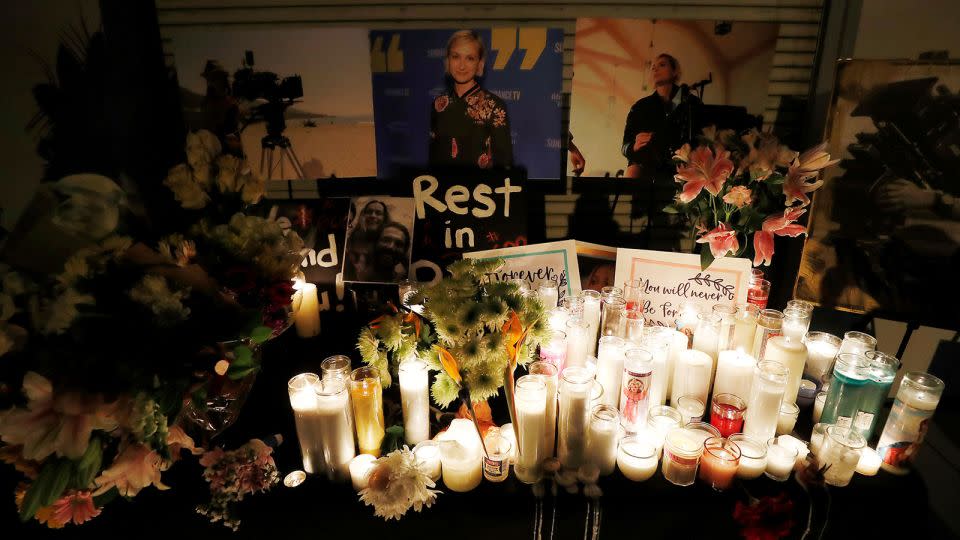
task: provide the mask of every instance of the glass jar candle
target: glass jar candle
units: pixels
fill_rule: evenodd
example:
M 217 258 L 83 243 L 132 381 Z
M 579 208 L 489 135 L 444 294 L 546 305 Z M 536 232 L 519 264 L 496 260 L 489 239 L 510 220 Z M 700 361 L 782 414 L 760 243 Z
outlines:
M 544 445 L 547 427 L 545 404 L 547 391 L 546 383 L 540 375 L 525 375 L 516 380 L 514 397 L 519 435 L 515 471 L 517 478 L 524 483 L 532 484 L 539 480 L 541 473 L 541 466 L 546 456 Z
M 585 452 L 587 427 L 590 411 L 589 402 L 594 380 L 591 373 L 584 367 L 568 367 L 561 372 L 559 395 L 558 438 L 558 456 L 563 466 L 569 469 L 576 469 L 583 464 Z
M 489 481 L 495 483 L 499 483 L 504 481 L 508 478 L 512 451 L 512 446 L 510 440 L 503 436 L 501 430 L 497 428 L 490 428 L 484 438 L 486 453 L 483 457 L 483 477 Z
M 715 364 L 717 358 L 721 325 L 721 316 L 713 313 L 702 313 L 698 315 L 698 320 L 692 344 L 692 349 L 701 351 L 709 355 Z M 712 367 L 711 374 L 711 379 L 714 372 Z
M 650 405 L 663 405 L 666 400 L 667 392 L 669 356 L 670 350 L 669 334 L 662 332 L 644 332 L 638 348 L 649 352 L 652 356 L 652 369 L 650 383 L 650 392 L 649 401 Z M 668 331 L 663 327 L 655 327 Z
M 693 395 L 705 403 L 710 392 L 712 381 L 711 377 L 713 364 L 712 358 L 706 353 L 696 350 L 688 349 L 682 351 L 676 360 L 674 370 L 673 387 L 671 393 L 671 404 L 674 404 L 676 399 L 685 395 Z
M 418 468 L 430 477 L 433 482 L 439 481 L 441 477 L 441 468 L 440 447 L 438 441 L 427 440 L 419 443 L 413 448 L 413 453 L 417 461 Z
M 558 307 L 553 309 L 546 309 L 545 312 L 546 319 L 548 322 L 550 330 L 555 331 L 560 331 L 562 332 L 566 330 L 566 323 L 570 317 L 570 313 L 568 309 L 564 307 Z
M 582 318 L 583 310 L 583 298 L 580 296 L 572 296 L 568 295 L 560 299 L 559 306 L 567 312 L 570 319 Z
M 626 342 L 619 337 L 610 335 L 601 337 L 599 341 L 596 379 L 604 389 L 602 403 L 615 408 L 619 405 L 621 381 L 624 373 L 624 355 Z
M 813 422 L 820 422 L 822 415 L 823 409 L 825 405 L 827 394 L 827 392 L 819 392 L 816 396 L 814 400 L 814 406 L 812 416 Z
M 560 367 L 561 372 L 568 367 L 582 367 L 586 365 L 586 360 L 588 356 L 592 356 L 591 348 L 589 342 L 593 338 L 589 338 L 590 327 L 585 321 L 579 318 L 567 320 L 566 327 L 566 345 L 567 343 L 565 363 Z
M 617 457 L 617 435 L 620 422 L 620 415 L 616 408 L 605 405 L 598 405 L 592 410 L 587 437 L 585 463 L 593 463 L 599 468 L 601 476 L 607 476 L 613 472 Z
M 745 413 L 744 434 L 751 436 L 764 441 L 774 436 L 779 416 L 779 412 L 787 377 L 787 371 L 779 362 L 765 361 L 757 364 L 750 399 Z
M 791 299 L 786 304 L 785 309 L 795 308 L 803 311 L 812 315 L 815 307 L 812 303 L 803 300 L 795 299 Z
M 737 473 L 737 477 L 746 480 L 758 478 L 764 474 L 766 469 L 767 455 L 767 447 L 765 442 L 740 433 L 729 436 L 728 440 L 737 445 L 741 452 L 741 456 L 738 464 Z
M 862 451 L 855 472 L 865 476 L 874 476 L 878 473 L 882 460 L 881 458 L 874 448 L 866 447 Z
M 540 360 L 548 362 L 560 369 L 564 366 L 567 352 L 567 346 L 566 335 L 563 331 L 554 330 L 549 333 L 547 339 L 542 342 L 539 349 L 539 354 Z
M 800 381 L 802 377 L 808 353 L 806 347 L 799 339 L 794 340 L 781 335 L 769 339 L 765 351 L 764 359 L 781 363 L 788 370 L 788 376 L 783 398 L 785 402 L 795 403 L 799 390 Z
M 667 406 L 653 406 L 648 413 L 647 428 L 653 433 L 657 434 L 658 448 L 662 448 L 667 433 L 683 425 L 683 421 L 681 413 L 673 407 Z
M 788 480 L 791 472 L 796 464 L 798 452 L 797 448 L 787 445 L 782 444 L 775 438 L 771 438 L 766 442 L 767 450 L 767 463 L 765 471 L 766 476 L 776 481 L 781 482 Z
M 427 364 L 415 357 L 412 357 L 402 361 L 398 369 L 405 442 L 412 447 L 422 441 L 430 438 L 429 412 L 429 374 Z
M 825 437 L 818 458 L 821 466 L 827 466 L 824 475 L 824 479 L 827 484 L 840 487 L 848 485 L 859 462 L 862 449 L 866 446 L 866 440 L 855 430 L 848 427 L 842 427 L 838 425 L 827 426 Z
M 667 433 L 664 445 L 662 470 L 664 478 L 675 485 L 684 486 L 692 485 L 695 480 L 700 457 L 703 451 L 703 438 L 698 434 L 684 428 L 676 428 Z
M 546 386 L 545 400 L 546 428 L 544 434 L 544 438 L 543 453 L 545 458 L 553 457 L 555 453 L 556 432 L 557 418 L 557 399 L 559 379 L 559 371 L 556 366 L 551 363 L 543 361 L 532 362 L 528 367 L 528 374 L 542 376 Z
M 641 342 L 645 328 L 645 320 L 640 309 L 636 307 L 626 310 L 626 320 L 625 339 L 633 343 L 638 344 Z
M 871 362 L 866 388 L 853 421 L 853 426 L 864 438 L 869 440 L 872 435 L 876 425 L 878 416 L 889 393 L 900 365 L 900 361 L 896 357 L 874 350 L 863 353 L 866 358 Z
M 746 409 L 746 401 L 734 394 L 714 394 L 712 401 L 710 422 L 719 432 L 722 437 L 729 437 L 733 434 L 742 432 L 743 424 L 743 416 Z
M 580 297 L 583 302 L 582 320 L 587 323 L 587 355 L 591 356 L 595 356 L 597 347 L 601 315 L 601 297 L 599 292 L 595 290 L 587 289 L 580 292 Z
M 766 347 L 768 340 L 781 334 L 783 315 L 780 311 L 772 309 L 764 309 L 759 312 L 757 319 L 757 323 L 751 355 L 760 360 L 765 359 Z
M 766 308 L 769 298 L 771 288 L 771 284 L 768 280 L 762 279 L 757 279 L 750 282 L 749 288 L 747 292 L 747 302 L 756 306 L 761 310 Z
M 692 345 L 694 334 L 699 320 L 699 316 L 703 311 L 702 306 L 698 303 L 693 301 L 685 300 L 679 303 L 676 313 L 675 324 L 675 329 L 687 336 L 688 340 L 688 348 Z
M 830 425 L 823 423 L 817 423 L 812 427 L 810 442 L 810 451 L 814 456 L 818 456 L 826 434 L 826 428 Z
M 684 395 L 676 400 L 676 408 L 682 415 L 684 425 L 694 422 L 698 422 L 702 420 L 705 408 L 705 404 L 697 396 L 689 395 Z
M 833 376 L 819 421 L 824 423 L 835 424 L 845 427 L 851 426 L 861 401 L 868 391 L 867 382 L 869 378 L 870 361 L 860 353 L 839 353 L 834 368 Z
M 708 423 L 700 421 L 685 424 L 684 428 L 700 437 L 702 441 L 712 437 L 720 437 L 720 433 L 715 427 Z
M 648 437 L 636 436 L 628 436 L 621 440 L 617 452 L 617 467 L 626 478 L 635 482 L 645 481 L 652 477 L 657 469 L 659 458 L 659 446 Z
M 602 302 L 600 325 L 599 333 L 601 337 L 608 336 L 626 337 L 626 301 L 621 297 L 605 297 Z
M 876 349 L 877 342 L 876 338 L 866 333 L 855 331 L 849 331 L 844 334 L 839 353 L 862 354 L 867 351 Z
M 903 377 L 892 408 L 882 432 L 877 449 L 883 461 L 881 465 L 886 471 L 898 474 L 906 474 L 922 442 L 928 426 L 928 422 L 932 417 L 944 391 L 944 382 L 931 374 L 920 372 L 908 372 Z
M 460 492 L 468 492 L 475 488 L 481 483 L 483 476 L 483 449 L 480 437 L 472 421 L 467 419 L 459 418 L 453 420 L 447 430 L 440 433 L 436 438 L 440 445 L 443 482 L 450 491 Z
M 606 286 L 601 288 L 601 296 L 602 300 L 606 300 L 608 298 L 624 298 L 624 292 L 622 288 L 614 286 Z
M 653 365 L 653 355 L 648 351 L 641 349 L 629 349 L 624 354 L 624 365 L 620 391 L 619 405 L 627 424 L 636 428 L 645 425 L 649 406 L 649 394 Z
M 714 381 L 713 394 L 733 394 L 744 400 L 749 399 L 754 375 L 754 370 L 757 362 L 753 357 L 739 350 L 728 350 L 719 352 L 716 375 Z
M 353 435 L 349 421 L 350 416 L 348 394 L 344 381 L 335 378 L 329 379 L 324 383 L 315 373 L 303 373 L 290 379 L 288 383 L 288 391 L 291 407 L 294 412 L 297 435 L 300 446 L 304 471 L 308 473 L 322 474 L 333 480 L 344 480 L 349 477 L 349 464 L 355 455 Z
M 640 280 L 630 280 L 624 283 L 623 292 L 623 297 L 627 304 L 627 309 L 629 310 L 638 307 L 641 299 L 641 291 L 643 282 Z
M 788 307 L 783 311 L 784 317 L 782 327 L 782 335 L 797 342 L 801 341 L 809 329 L 812 311 L 807 311 L 798 307 Z
M 738 304 L 735 319 L 735 326 L 734 330 L 733 341 L 729 349 L 741 351 L 748 354 L 752 353 L 756 331 L 759 308 L 752 304 Z
M 353 490 L 358 492 L 368 487 L 370 475 L 376 467 L 375 463 L 377 459 L 373 456 L 368 454 L 361 454 L 354 457 L 349 463 L 349 469 Z
M 667 400 L 670 400 L 673 394 L 676 370 L 676 366 L 680 363 L 680 359 L 684 352 L 689 349 L 689 342 L 685 334 L 677 330 L 664 327 L 665 335 L 669 336 L 670 346 L 670 353 L 668 359 L 667 370 L 668 374 L 667 391 Z M 680 392 L 677 397 L 684 394 Z
M 839 351 L 842 341 L 839 337 L 828 333 L 815 331 L 806 333 L 803 341 L 807 348 L 807 361 L 804 368 L 804 375 L 818 383 L 831 373 L 834 360 Z
M 350 397 L 352 401 L 355 425 L 360 452 L 380 457 L 381 446 L 385 433 L 382 399 L 382 390 L 379 372 L 375 367 L 366 366 L 354 369 L 351 374 L 350 385 Z
M 556 283 L 552 282 L 544 282 L 539 287 L 537 291 L 540 300 L 545 309 L 552 309 L 557 307 L 559 300 L 559 289 Z
M 799 408 L 797 404 L 784 401 L 781 405 L 778 420 L 776 431 L 776 435 L 783 435 L 792 433 L 796 423 L 799 413 Z
M 701 456 L 699 470 L 699 478 L 715 490 L 722 491 L 730 487 L 737 472 L 741 453 L 740 449 L 735 443 L 720 437 L 712 437 L 705 440 L 703 452 Z
M 735 305 L 717 304 L 711 308 L 711 313 L 720 317 L 720 325 L 718 343 L 718 351 L 736 349 L 733 345 L 735 333 L 737 308 Z
M 350 358 L 344 355 L 334 355 L 324 359 L 321 363 L 321 379 L 327 379 L 333 377 L 338 378 L 346 383 L 349 381 L 351 370 L 351 362 Z

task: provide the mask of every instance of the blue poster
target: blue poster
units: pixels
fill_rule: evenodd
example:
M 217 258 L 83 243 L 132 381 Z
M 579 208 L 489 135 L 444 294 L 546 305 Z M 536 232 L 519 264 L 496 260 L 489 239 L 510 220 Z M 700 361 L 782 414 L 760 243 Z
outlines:
M 444 134 L 438 128 L 438 115 L 460 115 L 455 98 L 454 77 L 445 74 L 448 41 L 457 30 L 379 30 L 370 32 L 373 94 L 378 177 L 391 177 L 404 170 L 423 168 L 436 161 L 438 153 L 448 158 L 463 158 L 467 156 L 481 168 L 493 161 L 524 168 L 531 179 L 556 179 L 562 175 L 562 143 L 564 139 L 561 126 L 563 30 L 534 27 L 499 27 L 472 30 L 484 45 L 483 74 L 477 78 L 480 93 L 467 92 L 461 95 L 467 100 L 476 95 L 487 96 L 477 108 L 475 100 L 464 106 L 467 122 L 486 123 L 490 129 L 509 133 L 509 140 L 491 141 L 491 136 L 483 136 L 477 144 L 463 138 L 451 137 L 439 144 Z

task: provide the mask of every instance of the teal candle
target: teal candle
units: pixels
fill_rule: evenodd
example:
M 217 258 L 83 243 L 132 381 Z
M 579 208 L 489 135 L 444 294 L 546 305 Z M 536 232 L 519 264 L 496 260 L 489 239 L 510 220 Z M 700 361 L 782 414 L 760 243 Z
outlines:
M 877 351 L 868 351 L 863 354 L 871 363 L 868 369 L 869 376 L 860 405 L 853 420 L 853 428 L 866 439 L 870 438 L 876 426 L 878 414 L 888 395 L 894 381 L 900 362 L 896 357 Z
M 838 355 L 833 373 L 833 379 L 830 384 L 820 421 L 822 423 L 839 425 L 843 427 L 852 427 L 854 418 L 862 403 L 865 396 L 870 390 L 868 386 L 870 361 L 865 356 L 858 354 L 843 353 Z

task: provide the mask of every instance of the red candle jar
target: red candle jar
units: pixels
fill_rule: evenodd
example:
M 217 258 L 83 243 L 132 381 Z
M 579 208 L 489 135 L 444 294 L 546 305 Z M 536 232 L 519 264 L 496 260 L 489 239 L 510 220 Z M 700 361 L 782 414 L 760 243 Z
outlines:
M 728 437 L 733 434 L 742 432 L 746 404 L 744 400 L 733 394 L 718 394 L 713 397 L 710 418 L 710 422 L 720 433 L 721 437 Z

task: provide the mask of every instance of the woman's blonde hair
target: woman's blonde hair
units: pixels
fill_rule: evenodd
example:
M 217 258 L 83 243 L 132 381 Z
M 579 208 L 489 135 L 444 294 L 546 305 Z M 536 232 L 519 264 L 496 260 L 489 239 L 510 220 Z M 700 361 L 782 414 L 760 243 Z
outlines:
M 466 40 L 475 43 L 478 48 L 478 60 L 481 62 L 478 71 L 477 76 L 482 76 L 484 67 L 483 62 L 485 58 L 485 45 L 479 35 L 474 30 L 460 30 L 451 35 L 446 45 L 445 66 L 446 71 L 449 72 L 449 67 L 447 63 L 453 46 L 458 42 Z

